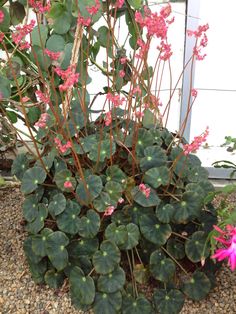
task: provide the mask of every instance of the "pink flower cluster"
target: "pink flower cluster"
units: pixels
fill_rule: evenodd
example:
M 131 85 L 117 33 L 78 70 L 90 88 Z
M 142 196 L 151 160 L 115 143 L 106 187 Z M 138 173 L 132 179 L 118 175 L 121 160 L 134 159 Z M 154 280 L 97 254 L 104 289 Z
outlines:
M 103 121 L 105 121 L 105 125 L 108 126 L 112 123 L 112 116 L 111 111 L 108 111 L 105 116 L 105 120 Z
M 50 98 L 41 91 L 39 90 L 38 89 L 35 93 L 39 100 L 45 104 L 48 104 L 50 102 Z
M 50 59 L 55 61 L 58 60 L 61 54 L 61 52 L 54 52 L 47 49 L 44 50 L 45 53 Z
M 236 268 L 236 227 L 235 227 L 231 225 L 227 225 L 226 227 L 226 231 L 224 231 L 217 226 L 214 226 L 215 230 L 219 232 L 221 234 L 219 237 L 215 237 L 215 239 L 219 242 L 225 246 L 222 248 L 217 249 L 215 253 L 211 258 L 216 259 L 219 261 L 221 261 L 225 259 L 228 259 L 228 263 L 230 266 L 233 272 Z
M 73 186 L 71 182 L 71 181 L 68 180 L 64 182 L 64 188 L 70 189 L 74 187 Z
M 205 131 L 202 135 L 194 137 L 194 139 L 191 144 L 189 144 L 183 145 L 183 146 L 184 152 L 183 150 L 184 155 L 187 155 L 198 150 L 202 144 L 203 143 L 206 141 L 207 137 L 209 134 L 209 127 L 207 127 Z
M 21 27 L 22 26 L 16 26 L 16 32 L 12 34 L 12 38 L 13 42 L 17 45 L 19 45 L 19 49 L 22 50 L 30 48 L 30 44 L 29 43 L 25 41 L 25 36 L 32 32 L 33 29 L 35 25 L 35 20 L 31 20 L 29 24 L 26 24 Z
M 90 26 L 92 21 L 92 19 L 90 17 L 86 18 L 79 16 L 78 15 L 77 23 L 82 25 L 86 27 Z
M 43 4 L 44 1 L 40 0 L 29 0 L 29 5 L 35 9 L 37 11 L 42 14 L 43 14 L 50 11 L 51 8 L 50 1 L 47 1 L 46 5 Z
M 1 24 L 4 20 L 5 15 L 4 15 L 3 11 L 0 10 L 0 22 Z
M 46 126 L 46 124 L 49 118 L 50 118 L 49 114 L 45 113 L 44 113 L 42 114 L 41 114 L 40 118 L 35 124 L 35 126 L 41 128 L 45 128 Z
M 141 111 L 135 111 L 135 116 L 138 118 L 142 118 L 144 115 L 145 114 Z
M 139 186 L 139 190 L 147 197 L 145 198 L 149 198 L 151 190 L 150 188 L 147 188 L 145 184 L 141 183 Z
M 205 58 L 206 54 L 201 55 L 201 50 L 206 47 L 208 43 L 208 39 L 206 35 L 206 31 L 209 29 L 209 25 L 208 24 L 204 24 L 206 25 L 199 26 L 197 30 L 196 31 L 188 30 L 187 33 L 189 36 L 193 36 L 197 39 L 197 43 L 193 50 L 193 53 L 196 58 L 196 60 L 202 60 Z M 200 39 L 200 43 L 198 45 L 198 43 Z
M 108 206 L 105 211 L 104 214 L 104 216 L 108 216 L 112 215 L 113 211 L 114 213 L 115 207 L 113 206 Z
M 73 87 L 74 84 L 78 82 L 79 77 L 79 73 L 75 73 L 75 66 L 70 66 L 65 70 L 60 69 L 62 68 L 56 67 L 54 71 L 61 77 L 64 82 L 63 84 L 59 85 L 59 90 L 63 92 L 64 91 L 66 91 L 72 87 Z
M 196 98 L 198 93 L 196 89 L 193 88 L 191 91 L 191 96 L 195 98 Z
M 162 40 L 160 46 L 157 48 L 159 49 L 161 53 L 160 58 L 161 60 L 166 61 L 170 58 L 173 53 L 171 50 L 171 45 L 166 43 Z
M 90 7 L 88 5 L 86 8 L 89 14 L 92 15 L 96 15 L 100 8 L 100 2 L 99 0 L 95 0 L 95 5 Z
M 122 105 L 125 100 L 125 99 L 123 96 L 122 98 L 118 95 L 114 95 L 111 93 L 107 93 L 106 99 L 111 102 L 114 106 L 114 107 L 118 107 Z
M 135 18 L 136 22 L 140 25 L 141 28 L 146 28 L 148 36 L 154 36 L 154 35 L 158 38 L 165 39 L 167 35 L 168 25 L 168 24 L 172 22 L 173 21 L 167 21 L 167 19 L 171 13 L 171 7 L 169 3 L 168 5 L 162 8 L 160 12 L 160 14 L 156 13 L 152 13 L 150 9 L 145 6 L 144 9 L 144 17 L 141 13 L 137 11 L 135 14 Z
M 67 143 L 63 145 L 61 142 L 62 141 L 58 138 L 54 138 L 54 141 L 58 150 L 63 154 L 64 153 L 70 148 L 72 147 L 71 142 L 69 141 L 67 141 Z
M 139 45 L 139 50 L 137 54 L 136 55 L 135 54 L 136 58 L 142 59 L 146 56 L 149 49 L 149 45 L 146 43 L 140 38 L 137 41 L 138 47 Z

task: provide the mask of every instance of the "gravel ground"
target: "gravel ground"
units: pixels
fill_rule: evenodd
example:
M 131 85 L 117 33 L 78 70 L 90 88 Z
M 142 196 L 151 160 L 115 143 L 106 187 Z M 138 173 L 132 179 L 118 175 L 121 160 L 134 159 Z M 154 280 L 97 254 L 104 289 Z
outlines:
M 37 286 L 31 279 L 22 247 L 22 242 L 25 236 L 22 225 L 21 205 L 23 200 L 18 188 L 13 188 L 10 190 L 0 190 L 0 271 L 0 314 L 67 314 L 80 313 L 71 307 L 70 299 L 67 293 L 56 292 L 44 286 Z M 204 314 L 231 314 L 236 313 L 236 272 L 232 273 L 226 266 L 220 272 L 217 277 L 217 286 L 204 301 L 200 302 L 186 301 L 185 305 L 181 313 L 184 314 L 193 314 L 197 313 Z

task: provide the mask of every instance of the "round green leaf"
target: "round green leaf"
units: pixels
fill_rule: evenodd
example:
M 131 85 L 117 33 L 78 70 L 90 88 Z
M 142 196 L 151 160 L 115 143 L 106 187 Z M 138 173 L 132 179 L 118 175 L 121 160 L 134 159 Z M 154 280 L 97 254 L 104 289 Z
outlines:
M 46 248 L 47 246 L 47 239 L 48 235 L 52 233 L 53 231 L 50 229 L 46 228 L 42 230 L 40 234 L 36 235 L 33 237 L 32 238 L 32 249 L 36 255 L 43 257 L 45 257 L 47 254 Z
M 49 204 L 48 208 L 49 212 L 53 217 L 62 213 L 66 207 L 66 200 L 65 196 L 61 193 L 57 193 L 59 194 L 54 195 L 52 200 Z
M 78 225 L 78 232 L 80 236 L 87 238 L 92 238 L 98 234 L 100 227 L 100 216 L 93 210 L 88 210 L 87 214 L 80 219 L 79 218 Z
M 112 223 L 108 225 L 105 231 L 105 235 L 106 239 L 107 239 L 119 246 L 125 243 L 128 239 L 128 235 L 127 230 L 125 225 L 121 225 L 117 226 L 116 223 Z
M 87 256 L 91 258 L 93 255 L 98 249 L 98 244 L 99 246 L 98 239 L 96 238 L 90 239 L 82 238 L 81 239 L 71 242 L 68 247 L 68 251 L 69 255 L 75 258 L 79 256 Z
M 142 215 L 140 219 L 140 223 L 139 221 L 141 232 L 146 239 L 151 242 L 159 246 L 160 246 L 164 245 L 170 236 L 172 231 L 170 225 L 168 224 L 164 224 L 160 223 L 154 215 Z
M 76 186 L 76 182 L 75 178 L 72 177 L 72 173 L 68 170 L 66 169 L 62 169 L 64 170 L 60 170 L 56 171 L 54 178 L 54 180 L 59 189 L 63 191 L 68 191 L 68 189 L 64 187 L 64 183 L 67 181 L 70 181 L 72 184 L 74 190 Z
M 173 216 L 174 212 L 174 207 L 170 204 L 166 204 L 163 206 L 157 206 L 156 209 L 156 215 L 159 220 L 163 223 L 169 223 L 171 220 Z
M 138 245 L 140 237 L 140 234 L 138 226 L 133 223 L 129 223 L 126 227 L 128 238 L 126 242 L 119 247 L 123 250 L 130 250 Z
M 42 47 L 42 49 L 45 45 L 48 33 L 48 27 L 42 24 L 39 25 L 34 27 L 34 28 L 31 34 L 32 41 L 32 45 Z
M 136 146 L 136 152 L 138 157 L 143 157 L 144 155 L 144 151 L 147 147 L 152 145 L 153 143 L 153 138 L 150 132 L 145 129 L 140 128 L 138 131 L 138 136 Z
M 151 189 L 149 197 L 146 197 L 145 193 L 144 193 L 138 189 L 140 188 L 136 186 L 136 187 L 132 189 L 131 193 L 134 200 L 137 203 L 143 207 L 148 207 L 157 206 L 160 202 L 160 200 L 155 190 L 154 190 L 147 185 L 146 186 L 146 187 Z
M 69 240 L 68 238 L 63 232 L 59 231 L 56 231 L 48 235 L 47 240 L 47 254 L 53 266 L 59 271 L 63 270 L 66 266 L 68 262 L 68 253 L 65 247 L 69 244 Z
M 124 190 L 122 185 L 114 181 L 110 181 L 106 183 L 105 188 L 106 191 L 109 195 L 111 200 L 117 202 L 122 195 L 123 190 Z
M 0 31 L 4 33 L 8 31 L 10 24 L 10 16 L 8 11 L 5 7 L 1 7 L 0 10 L 1 11 L 2 11 L 4 15 L 4 19 L 3 20 L 0 24 Z
M 93 256 L 93 264 L 97 273 L 102 274 L 107 274 L 113 271 L 116 267 L 120 261 L 120 252 L 118 248 L 114 243 L 107 240 L 103 241 L 100 247 L 100 250 L 96 252 Z
M 163 166 L 160 167 L 152 168 L 145 172 L 144 178 L 144 182 L 148 184 L 154 188 L 157 188 L 162 185 L 167 185 L 169 181 L 169 171 L 167 167 Z
M 35 234 L 39 232 L 44 226 L 44 221 L 47 217 L 48 216 L 48 212 L 47 207 L 43 204 L 39 204 L 38 206 L 37 215 L 35 219 L 31 222 L 28 223 L 26 227 L 26 230 L 31 233 Z
M 100 142 L 99 141 L 94 145 L 92 147 L 88 155 L 88 156 L 90 160 L 98 162 L 96 161 L 102 162 L 107 158 L 109 158 L 115 153 L 116 149 L 116 145 L 114 141 L 106 140 Z
M 147 147 L 144 151 L 144 156 L 146 157 L 141 158 L 140 163 L 140 167 L 142 171 L 145 171 L 154 167 L 160 167 L 165 165 L 167 160 L 167 158 L 166 154 L 164 150 L 158 146 L 149 146 L 151 147 Z
M 99 196 L 102 190 L 103 186 L 102 181 L 100 177 L 95 175 L 90 175 L 85 179 L 87 187 L 86 189 L 82 181 L 80 181 L 77 187 L 76 192 L 78 196 L 81 203 L 81 205 L 88 204 L 98 196 Z
M 38 203 L 37 199 L 35 195 L 29 195 L 25 200 L 23 204 L 23 214 L 25 219 L 29 222 L 31 222 L 37 217 L 38 213 Z
M 183 291 L 187 296 L 195 301 L 199 301 L 205 298 L 206 296 L 209 292 L 211 288 L 211 283 L 208 277 L 202 272 L 197 271 L 193 274 L 192 278 L 188 279 L 183 285 L 182 289 Z
M 93 308 L 94 314 L 117 314 L 121 308 L 122 304 L 122 296 L 120 292 L 118 291 L 119 292 L 109 294 L 105 293 L 96 293 L 95 300 Z
M 209 247 L 208 245 L 204 245 L 206 244 L 207 236 L 203 231 L 198 231 L 194 233 L 193 233 L 189 239 L 185 241 L 185 251 L 187 256 L 192 262 L 196 263 L 201 261 L 201 259 L 207 257 L 209 254 Z
M 89 305 L 93 303 L 95 296 L 95 285 L 93 279 L 89 276 L 85 276 L 82 270 L 78 267 L 74 267 L 70 274 L 69 283 L 70 281 L 70 288 L 73 294 L 77 299 L 78 297 L 79 302 L 85 305 Z
M 55 272 L 55 270 L 48 270 L 46 273 L 44 278 L 46 283 L 50 288 L 57 289 L 62 286 L 62 285 L 64 281 L 65 276 L 64 276 L 63 272 Z
M 147 299 L 143 297 L 139 297 L 136 299 L 135 299 L 130 295 L 128 295 L 123 297 L 122 312 L 122 314 L 153 314 L 154 312 L 154 311 L 150 303 Z
M 66 207 L 63 213 L 58 216 L 56 220 L 57 222 L 58 228 L 62 231 L 66 233 L 75 234 L 79 231 L 79 220 L 78 216 L 80 213 L 80 207 L 77 203 L 70 200 L 68 200 L 66 204 Z
M 184 258 L 185 254 L 184 244 L 175 239 L 172 238 L 167 241 L 167 250 L 174 258 L 178 260 Z
M 152 253 L 150 257 L 150 269 L 151 273 L 154 277 L 156 279 L 163 282 L 168 282 L 173 278 L 176 269 L 175 264 L 170 258 L 166 258 L 164 254 L 161 252 L 157 250 Z
M 115 165 L 107 168 L 106 173 L 107 177 L 106 178 L 107 182 L 112 181 L 120 183 L 122 185 L 124 185 L 126 182 L 127 177 L 126 176 L 124 172 L 116 165 Z
M 51 51 L 55 52 L 59 52 L 64 51 L 65 45 L 65 41 L 63 37 L 59 35 L 55 34 L 52 34 L 48 39 L 46 43 L 46 48 Z
M 117 267 L 114 271 L 108 274 L 104 275 L 102 275 L 98 278 L 97 285 L 99 291 L 109 293 L 113 293 L 117 291 L 122 289 L 125 283 L 126 278 L 124 270 L 120 267 Z
M 116 202 L 113 201 L 112 202 L 108 193 L 102 192 L 93 202 L 94 207 L 97 211 L 101 212 L 105 212 L 106 208 L 111 205 L 116 205 Z
M 153 298 L 154 298 L 154 302 L 157 310 L 162 314 L 179 314 L 184 304 L 184 296 L 180 291 L 176 289 L 172 289 L 169 291 L 162 289 L 158 289 L 160 290 L 155 290 Z
M 35 167 L 28 169 L 24 174 L 22 180 L 21 190 L 24 194 L 28 194 L 31 193 L 37 189 L 38 185 L 38 184 L 42 184 L 45 180 L 47 175 L 45 171 L 45 170 L 40 167 Z

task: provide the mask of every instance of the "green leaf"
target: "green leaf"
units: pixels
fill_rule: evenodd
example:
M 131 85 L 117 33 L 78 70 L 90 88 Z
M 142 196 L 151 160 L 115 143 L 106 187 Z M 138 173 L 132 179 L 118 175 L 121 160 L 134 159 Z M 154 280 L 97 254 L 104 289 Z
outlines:
M 90 239 L 82 238 L 81 239 L 74 241 L 70 243 L 67 249 L 68 249 L 69 255 L 75 258 L 79 256 L 87 256 L 90 258 L 92 257 L 94 253 L 98 250 L 98 244 L 99 246 L 98 239 L 96 238 Z
M 69 283 L 70 281 L 70 287 L 72 294 L 78 298 L 79 302 L 85 305 L 89 305 L 93 303 L 95 296 L 95 285 L 93 279 L 89 276 L 85 276 L 82 270 L 78 267 L 74 267 L 70 274 Z
M 133 223 L 130 223 L 126 225 L 127 235 L 128 233 L 128 238 L 126 242 L 119 247 L 123 250 L 130 250 L 137 246 L 139 242 L 140 236 L 140 234 L 138 226 Z
M 171 220 L 175 211 L 173 206 L 172 205 L 167 203 L 167 204 L 159 206 L 156 207 L 156 217 L 163 223 L 170 223 Z
M 184 304 L 184 296 L 180 291 L 176 289 L 172 289 L 169 291 L 162 289 L 158 289 L 160 290 L 155 290 L 154 295 L 154 301 L 156 308 L 160 313 L 161 314 L 179 314 Z
M 111 294 L 101 293 L 97 292 L 99 293 L 96 293 L 95 300 L 93 308 L 94 314 L 117 314 L 121 308 L 122 304 L 122 296 L 120 292 L 112 293 Z
M 54 195 L 51 202 L 49 204 L 48 208 L 49 212 L 53 217 L 60 214 L 65 210 L 66 206 L 66 200 L 65 196 L 61 193 L 57 193 L 59 194 Z
M 98 278 L 97 285 L 99 291 L 107 293 L 112 293 L 117 292 L 117 291 L 122 289 L 125 283 L 126 278 L 124 270 L 120 267 L 117 267 L 114 271 L 108 274 L 104 275 L 102 275 Z
M 46 273 L 44 278 L 46 283 L 50 288 L 57 289 L 62 286 L 62 285 L 64 281 L 65 276 L 64 276 L 63 272 L 55 272 L 55 270 L 48 270 Z
M 75 178 L 72 177 L 72 173 L 68 170 L 66 169 L 62 169 L 64 170 L 60 170 L 56 171 L 54 178 L 54 180 L 59 189 L 63 191 L 68 191 L 68 189 L 64 187 L 64 183 L 67 181 L 70 181 L 72 184 L 74 190 L 76 186 L 76 182 Z
M 43 71 L 47 71 L 48 67 L 50 66 L 51 62 L 50 58 L 46 55 L 44 54 L 43 49 L 39 46 L 35 45 L 37 46 L 32 46 L 31 49 L 30 58 L 33 63 L 38 65 L 41 69 Z M 43 131 L 45 131 L 44 129 Z
M 32 45 L 34 46 L 38 46 L 44 49 L 47 38 L 48 32 L 48 27 L 44 25 L 40 24 L 40 25 L 34 27 L 34 28 L 31 34 L 32 41 Z
M 97 273 L 102 274 L 107 274 L 113 271 L 116 267 L 119 264 L 121 255 L 119 249 L 113 242 L 106 240 L 102 242 L 100 246 L 100 250 L 96 252 L 95 253 L 93 257 L 93 264 Z
M 53 232 L 51 229 L 45 228 L 38 234 L 33 237 L 32 238 L 32 249 L 35 254 L 39 256 L 44 257 L 47 255 L 46 246 L 47 248 L 47 239 L 48 235 L 52 233 Z
M 143 2 L 142 0 L 128 0 L 129 5 L 135 9 L 138 10 L 142 8 Z
M 136 152 L 138 157 L 143 157 L 144 155 L 146 156 L 144 152 L 147 147 L 152 145 L 153 143 L 153 138 L 150 132 L 144 129 L 140 128 L 138 131 L 138 136 L 136 146 Z
M 17 116 L 15 112 L 10 110 L 6 110 L 7 117 L 9 118 L 9 119 L 13 124 L 17 122 L 18 120 Z
M 150 271 L 154 278 L 160 281 L 165 282 L 167 282 L 172 281 L 176 270 L 175 264 L 170 258 L 166 258 L 164 254 L 160 251 L 157 250 L 152 253 L 150 257 Z
M 2 11 L 4 15 L 4 18 L 2 22 L 0 24 L 0 31 L 4 33 L 7 32 L 10 26 L 10 16 L 8 11 L 5 7 L 1 7 L 0 9 L 1 13 Z
M 31 222 L 28 223 L 26 227 L 26 230 L 31 233 L 36 234 L 44 227 L 44 221 L 47 217 L 48 215 L 48 211 L 47 207 L 43 204 L 39 204 L 38 206 L 37 215 L 35 219 Z
M 112 43 L 112 36 L 111 32 L 109 35 L 109 30 L 106 26 L 102 26 L 98 29 L 97 34 L 98 32 L 97 39 L 98 41 L 101 46 L 105 48 L 107 47 L 111 47 Z
M 141 232 L 146 239 L 151 242 L 159 246 L 160 246 L 164 245 L 170 236 L 172 231 L 170 225 L 168 224 L 164 224 L 160 223 L 154 215 L 142 215 L 140 219 L 140 223 L 139 221 Z
M 116 204 L 117 203 L 113 201 L 112 202 L 108 193 L 102 192 L 99 197 L 96 198 L 93 202 L 94 207 L 97 211 L 101 212 L 105 212 L 106 208 L 111 205 L 115 206 Z
M 106 239 L 107 239 L 119 246 L 125 243 L 128 239 L 128 235 L 127 230 L 125 225 L 123 225 L 117 226 L 116 223 L 112 223 L 108 225 L 105 231 L 105 235 Z M 107 292 L 106 290 L 105 292 Z
M 121 185 L 125 185 L 126 183 L 127 176 L 125 174 L 117 165 L 113 165 L 113 166 L 108 167 L 106 171 L 106 175 L 107 175 L 106 179 L 108 182 L 111 181 L 117 182 L 121 184 Z
M 85 187 L 83 182 L 81 180 L 79 183 L 77 187 L 76 192 L 79 198 L 81 205 L 88 204 L 97 197 L 99 196 L 102 190 L 103 186 L 102 181 L 100 177 L 95 175 L 90 175 L 85 179 L 86 183 L 87 189 Z
M 79 130 L 83 128 L 85 125 L 85 119 L 86 117 L 84 112 L 82 109 L 80 101 L 74 100 L 71 102 L 71 111 L 69 123 L 68 122 L 69 126 L 70 135 L 73 136 L 76 134 L 78 134 Z M 83 143 L 84 139 L 81 139 L 80 142 Z M 97 140 L 96 143 L 97 145 Z
M 122 195 L 123 190 L 124 190 L 122 185 L 118 183 L 113 181 L 108 181 L 105 186 L 105 190 L 109 195 L 110 199 L 115 202 L 119 202 L 118 201 Z
M 192 278 L 188 279 L 183 285 L 182 289 L 183 291 L 187 296 L 195 301 L 199 301 L 205 298 L 209 292 L 211 288 L 211 283 L 209 279 L 203 272 L 197 271 L 192 275 Z
M 156 188 L 157 188 L 162 185 L 167 185 L 169 181 L 169 171 L 167 167 L 163 166 L 159 167 L 152 168 L 145 172 L 144 178 L 144 182 L 150 185 L 151 187 Z
M 15 2 L 11 3 L 10 2 L 10 7 L 9 11 L 10 11 L 11 22 L 13 25 L 17 25 L 21 23 L 24 19 L 26 14 L 24 6 L 18 1 Z
M 152 307 L 150 302 L 145 298 L 142 296 L 135 299 L 130 295 L 123 297 L 122 312 L 122 314 L 154 314 L 154 311 Z
M 172 238 L 167 241 L 167 250 L 175 259 L 179 260 L 184 258 L 185 256 L 185 252 L 184 245 L 183 243 L 178 241 L 175 239 Z
M 106 158 L 111 158 L 111 157 L 116 151 L 116 146 L 115 142 L 108 139 L 108 140 L 101 141 L 96 142 L 96 144 L 92 146 L 92 147 L 88 155 L 89 159 L 93 161 L 99 162 L 103 162 Z
M 193 233 L 189 239 L 185 241 L 185 251 L 187 256 L 192 262 L 196 263 L 201 261 L 201 259 L 207 257 L 209 254 L 209 247 L 208 245 L 204 245 L 206 244 L 207 236 L 203 231 L 198 231 L 194 233 Z
M 36 197 L 34 196 L 36 195 L 31 195 L 27 197 L 26 198 L 23 204 L 23 214 L 25 219 L 29 222 L 31 222 L 37 217 L 38 213 L 38 202 Z
M 145 171 L 154 167 L 160 167 L 166 165 L 167 159 L 167 158 L 166 154 L 164 150 L 158 146 L 149 146 L 151 147 L 147 147 L 144 151 L 144 156 L 140 161 L 140 167 L 142 171 Z
M 78 232 L 80 236 L 87 238 L 92 238 L 96 236 L 99 231 L 100 227 L 100 216 L 93 210 L 88 210 L 86 215 L 79 219 L 78 226 Z
M 79 229 L 79 225 L 80 221 L 78 217 L 78 216 L 80 213 L 80 206 L 76 202 L 69 200 L 67 200 L 66 207 L 63 213 L 58 216 L 57 217 L 56 221 L 59 229 L 64 232 L 66 233 L 73 234 L 71 235 L 78 233 Z
M 52 233 L 47 237 L 47 254 L 53 266 L 59 271 L 63 270 L 65 268 L 68 263 L 68 253 L 65 247 L 69 244 L 69 240 L 68 238 L 63 232 L 59 231 L 56 231 Z
M 134 200 L 137 203 L 143 207 L 148 207 L 157 206 L 160 202 L 160 200 L 156 192 L 151 188 L 147 185 L 146 186 L 146 187 L 151 189 L 149 197 L 146 197 L 145 193 L 139 190 L 139 187 L 136 186 L 136 187 L 132 189 L 131 193 Z
M 52 34 L 48 39 L 46 43 L 46 48 L 51 51 L 56 52 L 60 52 L 64 51 L 65 45 L 65 39 L 61 36 L 56 34 Z
M 24 174 L 22 180 L 21 190 L 24 194 L 28 194 L 31 193 L 37 189 L 38 185 L 38 184 L 42 184 L 45 180 L 47 175 L 45 171 L 45 170 L 40 167 L 35 167 L 28 169 Z

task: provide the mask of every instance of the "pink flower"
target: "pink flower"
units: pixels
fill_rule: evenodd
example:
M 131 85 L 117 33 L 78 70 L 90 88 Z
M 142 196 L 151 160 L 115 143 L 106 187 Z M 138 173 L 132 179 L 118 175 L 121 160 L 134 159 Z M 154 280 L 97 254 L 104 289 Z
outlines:
M 53 70 L 64 80 L 64 83 L 60 85 L 59 86 L 59 90 L 63 92 L 63 91 L 67 91 L 69 89 L 73 87 L 73 85 L 77 83 L 79 78 L 79 73 L 75 73 L 75 66 L 70 66 L 66 69 L 68 70 L 62 70 L 61 68 L 57 67 Z
M 38 98 L 39 100 L 45 104 L 48 104 L 50 101 L 50 97 L 44 94 L 42 91 L 38 90 L 35 92 L 35 94 Z
M 43 5 L 43 1 L 41 0 L 29 0 L 29 4 L 37 11 L 42 14 L 43 14 L 50 11 L 51 7 L 50 5 L 50 1 L 47 1 L 46 5 Z
M 120 70 L 119 73 L 119 77 L 123 78 L 125 75 L 125 71 L 124 70 Z
M 159 47 L 157 47 L 160 51 L 161 52 L 160 59 L 164 61 L 167 61 L 171 56 L 173 54 L 171 50 L 171 45 L 166 43 L 163 41 L 161 41 L 161 46 Z
M 30 99 L 30 98 L 26 96 L 22 98 L 22 102 L 25 103 L 29 101 Z
M 90 17 L 86 18 L 82 17 L 79 16 L 77 22 L 77 23 L 82 25 L 86 27 L 90 26 L 92 22 L 92 19 Z
M 108 126 L 112 123 L 112 116 L 110 111 L 106 113 L 105 120 L 105 125 Z
M 144 115 L 145 114 L 141 111 L 137 111 L 136 110 L 135 115 L 137 118 L 142 118 Z
M 122 65 L 126 64 L 127 60 L 127 58 L 126 57 L 122 57 L 120 60 L 120 62 Z
M 121 197 L 120 199 L 119 197 L 118 203 L 120 204 L 124 203 L 124 199 Z
M 64 188 L 69 188 L 67 189 L 73 188 L 73 187 L 72 183 L 68 180 L 69 181 L 65 181 L 64 184 Z
M 105 211 L 104 214 L 104 216 L 108 216 L 112 215 L 113 211 L 114 213 L 115 207 L 113 206 L 108 206 Z
M 202 143 L 206 141 L 207 137 L 209 134 L 209 128 L 207 127 L 205 131 L 202 135 L 194 137 L 194 139 L 191 144 L 189 144 L 183 145 L 184 152 L 183 150 L 184 155 L 187 155 L 191 153 L 192 152 L 194 152 L 199 149 L 202 144 Z
M 225 245 L 225 246 L 226 247 L 217 249 L 215 253 L 211 258 L 218 259 L 216 260 L 221 261 L 227 258 L 232 271 L 236 270 L 236 228 L 230 225 L 226 226 L 227 231 L 222 230 L 216 226 L 213 227 L 217 230 L 217 231 L 221 233 L 221 236 L 215 239 L 221 243 Z
M 132 93 L 134 95 L 136 93 L 140 95 L 141 97 L 142 93 L 142 92 L 139 86 L 135 86 L 137 87 L 133 88 Z
M 99 0 L 95 0 L 95 3 L 97 3 L 93 6 L 89 7 L 87 6 L 86 8 L 89 14 L 94 15 L 96 15 L 100 7 L 100 3 Z
M 191 92 L 191 96 L 195 98 L 196 98 L 198 93 L 196 89 L 192 89 Z
M 140 59 L 143 59 L 146 55 L 149 49 L 149 45 L 147 44 L 145 44 L 145 43 L 140 37 L 137 41 L 138 47 L 139 45 L 139 50 L 137 54 L 135 56 Z
M 46 126 L 46 124 L 49 118 L 50 118 L 49 114 L 45 113 L 44 113 L 42 114 L 41 114 L 40 118 L 35 124 L 35 126 L 41 128 L 45 128 Z
M 120 8 L 123 6 L 124 2 L 124 0 L 117 0 L 117 7 Z
M 142 183 L 139 185 L 139 189 L 146 197 L 147 199 L 150 195 L 151 189 L 146 187 L 146 185 Z
M 4 15 L 3 11 L 0 10 L 0 22 L 1 24 L 4 20 L 5 15 Z
M 125 100 L 125 99 L 123 96 L 121 99 L 119 95 L 114 95 L 111 93 L 107 93 L 106 98 L 109 101 L 115 106 L 113 107 L 118 107 L 122 105 Z
M 63 154 L 64 153 L 70 148 L 72 147 L 72 145 L 70 141 L 67 141 L 67 143 L 63 145 L 61 142 L 62 141 L 58 138 L 54 138 L 54 143 L 55 143 L 57 148 L 60 152 L 61 153 Z
M 23 45 L 22 41 L 24 40 L 25 36 L 32 32 L 33 29 L 35 25 L 35 20 L 31 20 L 29 24 L 26 24 L 21 27 L 22 26 L 16 26 L 16 33 L 15 31 L 12 35 L 12 39 L 14 43 L 18 45 L 19 44 Z
M 59 56 L 60 58 L 61 52 L 54 52 L 47 49 L 44 50 L 45 53 L 50 59 L 55 61 L 58 60 Z
M 171 14 L 172 10 L 171 6 L 169 3 L 161 9 L 160 14 L 165 20 L 170 14 Z

